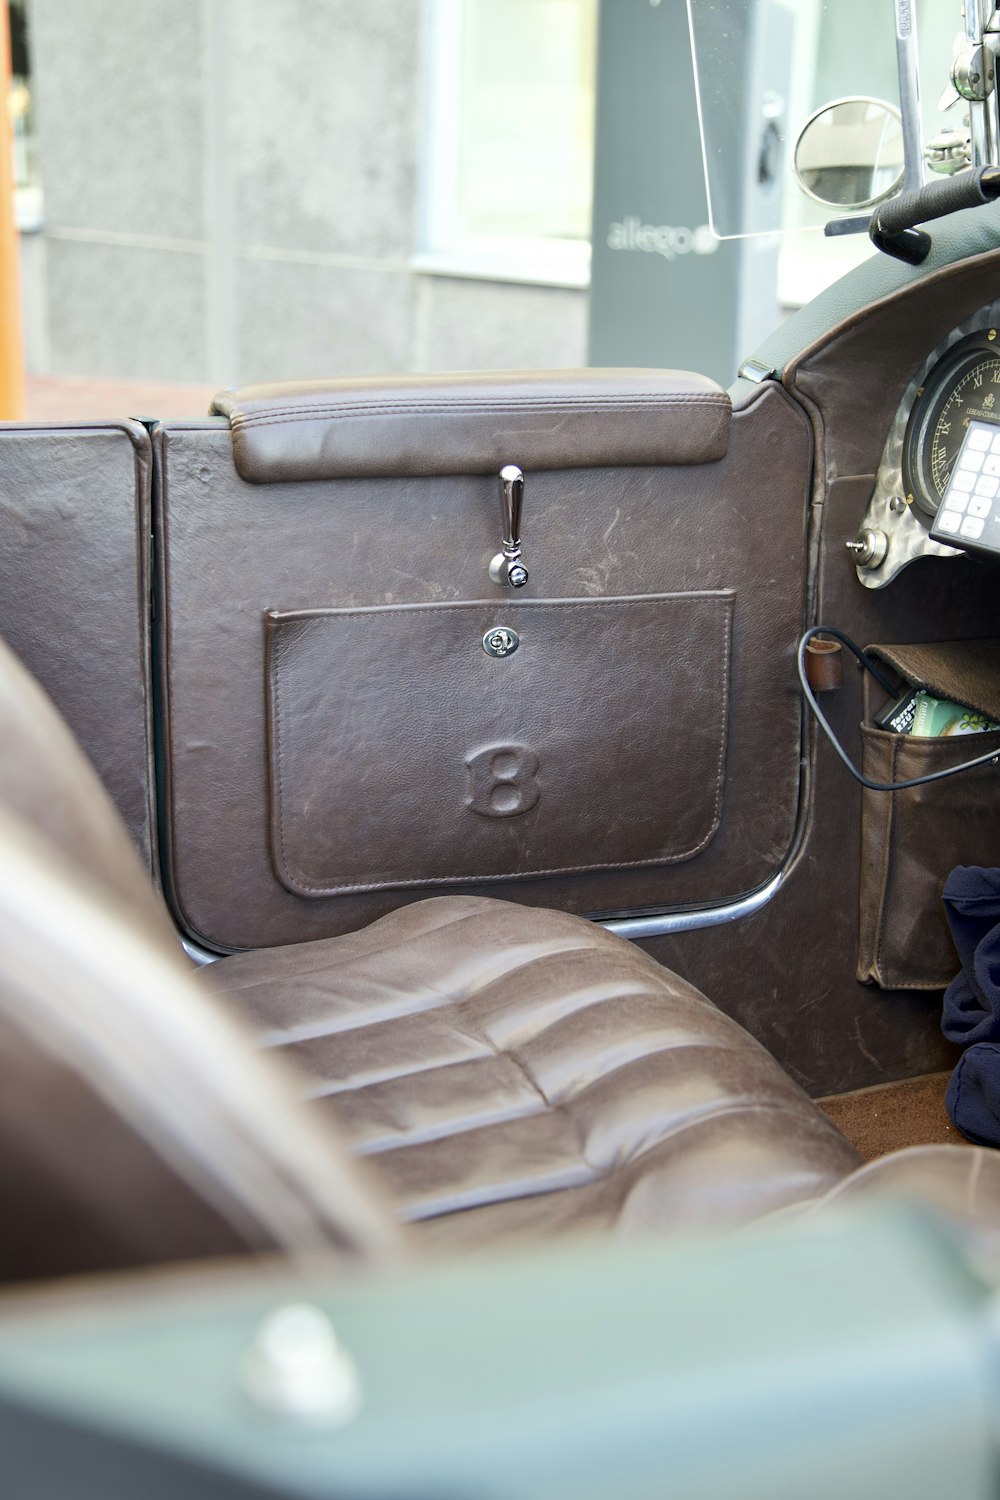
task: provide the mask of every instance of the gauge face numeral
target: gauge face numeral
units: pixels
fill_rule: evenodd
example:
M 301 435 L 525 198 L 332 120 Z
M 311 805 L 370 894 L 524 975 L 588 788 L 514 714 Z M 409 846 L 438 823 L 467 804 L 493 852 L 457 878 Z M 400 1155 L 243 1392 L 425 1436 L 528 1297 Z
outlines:
M 984 331 L 970 335 L 952 347 L 925 379 L 922 396 L 913 407 L 904 440 L 903 473 L 905 487 L 914 494 L 914 504 L 926 514 L 934 515 L 946 488 L 970 420 L 1000 421 L 1000 406 L 991 388 L 1000 386 L 1000 352 Z
M 933 452 L 931 470 L 935 487 L 942 495 L 947 486 L 947 477 L 950 472 L 951 465 L 948 450 L 943 447 L 936 447 Z

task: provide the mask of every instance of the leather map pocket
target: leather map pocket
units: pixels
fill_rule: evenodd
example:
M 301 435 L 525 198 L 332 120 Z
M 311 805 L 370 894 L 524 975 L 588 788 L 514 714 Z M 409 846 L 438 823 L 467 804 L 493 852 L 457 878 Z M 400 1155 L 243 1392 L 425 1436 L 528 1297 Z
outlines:
M 955 865 L 995 864 L 997 843 L 994 810 L 997 770 L 990 765 L 945 780 L 891 793 L 863 790 L 858 979 L 886 989 L 944 989 L 958 973 L 959 961 L 949 933 L 941 897 L 946 877 Z M 943 769 L 995 748 L 1000 755 L 1000 730 L 963 737 L 926 738 L 895 734 L 862 724 L 863 768 L 869 778 L 883 782 L 909 779 Z
M 733 602 L 731 590 L 594 599 L 516 600 L 266 613 L 271 853 L 277 875 L 287 889 L 307 899 L 397 888 L 449 885 L 676 863 L 694 857 L 709 844 L 719 824 L 725 763 Z
M 863 791 L 858 979 L 888 989 L 942 989 L 955 977 L 960 964 L 947 925 L 941 895 L 948 874 L 954 866 L 996 864 L 995 812 L 997 772 L 992 764 L 950 778 L 894 792 Z M 977 711 L 988 720 L 1000 721 L 1000 640 L 977 640 L 868 646 L 868 653 L 891 666 L 905 684 Z M 1000 731 L 934 736 L 890 733 L 867 722 L 862 724 L 863 768 L 868 778 L 885 784 L 937 772 L 995 749 L 1000 755 Z M 866 721 L 871 714 L 866 680 Z

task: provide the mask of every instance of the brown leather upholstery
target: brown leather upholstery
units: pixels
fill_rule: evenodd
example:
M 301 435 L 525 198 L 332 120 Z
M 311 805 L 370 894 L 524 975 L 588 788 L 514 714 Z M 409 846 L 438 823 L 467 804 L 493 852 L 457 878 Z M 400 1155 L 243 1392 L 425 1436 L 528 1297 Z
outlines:
M 117 910 L 161 953 L 175 954 L 176 942 L 170 921 L 140 864 L 128 835 L 93 767 L 40 685 L 0 642 L 0 807 L 16 814 L 60 853 L 66 871 Z
M 1000 1150 L 964 1145 L 936 1144 L 905 1148 L 866 1163 L 814 1200 L 805 1200 L 766 1219 L 768 1223 L 835 1212 L 875 1198 L 893 1198 L 917 1203 L 947 1223 L 959 1228 L 966 1246 L 988 1256 L 995 1267 L 1000 1256 Z
M 170 924 L 108 795 L 46 697 L 5 647 L 0 647 L 0 1146 L 0 1279 L 83 1271 L 251 1249 L 382 1251 L 393 1245 L 395 1234 L 370 1186 L 361 1186 L 334 1130 L 304 1112 L 282 1069 L 259 1055 L 239 1022 L 198 995 Z
M 260 484 L 353 477 L 495 473 L 514 457 L 525 469 L 540 470 L 622 464 L 698 464 L 721 459 L 727 450 L 731 409 L 729 397 L 712 381 L 696 374 L 666 370 L 594 370 L 590 369 L 258 385 L 219 394 L 212 409 L 230 418 L 235 465 L 243 479 Z
M 94 764 L 150 870 L 155 867 L 149 643 L 151 444 L 147 431 L 137 421 L 68 423 L 59 425 L 5 424 L 0 425 L 0 635 L 45 688 Z
M 224 959 L 195 985 L 101 784 L 43 695 L 7 651 L 0 649 L 0 840 L 0 1027 L 4 1034 L 0 1082 L 1 1270 L 8 1276 L 81 1269 L 266 1245 L 382 1247 L 390 1240 L 376 1201 L 358 1186 L 339 1149 L 336 1116 L 407 1217 L 446 1216 L 462 1233 L 575 1224 L 669 1225 L 741 1221 L 800 1196 L 817 1196 L 856 1162 L 853 1150 L 757 1044 L 698 995 L 629 945 L 576 918 L 469 898 L 426 902 L 348 938 Z M 321 1080 L 302 1092 L 340 1095 L 306 1117 L 292 1100 L 279 1061 L 249 1051 L 243 1027 L 204 995 L 206 985 L 221 991 L 290 1060 Z
M 307 904 L 383 891 L 397 904 L 406 890 L 437 893 L 555 876 L 583 880 L 598 872 L 663 868 L 690 863 L 710 846 L 722 824 L 735 596 L 721 590 L 613 599 L 515 600 L 269 614 L 265 623 L 271 863 L 280 884 Z M 510 658 L 498 662 L 481 644 L 500 627 L 519 631 L 522 644 Z
M 228 957 L 202 973 L 201 981 L 249 1014 L 268 1045 L 289 1057 L 310 1077 L 309 1094 L 378 1175 L 404 1219 L 441 1220 L 436 1236 L 464 1240 L 559 1228 L 686 1229 L 742 1223 L 781 1204 L 822 1193 L 861 1160 L 762 1047 L 693 988 L 605 930 L 571 916 L 471 896 L 422 901 L 343 938 Z
M 991 303 L 995 295 L 1000 253 L 993 247 L 989 253 L 971 257 L 923 276 L 870 304 L 851 307 L 842 319 L 824 328 L 813 341 L 798 349 L 783 367 L 782 382 L 818 419 L 821 471 L 825 484 L 846 476 L 873 475 L 889 428 L 908 381 L 933 348 L 963 319 Z
M 602 456 L 589 467 L 534 470 L 521 449 L 522 421 L 499 413 L 491 431 L 510 436 L 502 458 L 526 466 L 523 535 L 530 582 L 502 598 L 486 572 L 501 530 L 496 473 L 415 475 L 385 421 L 384 477 L 248 483 L 234 467 L 234 436 L 225 424 L 170 422 L 159 428 L 158 524 L 165 880 L 180 924 L 205 946 L 225 950 L 295 943 L 351 931 L 414 898 L 413 872 L 441 883 L 419 894 L 448 894 L 450 876 L 477 878 L 486 868 L 509 878 L 481 883 L 477 894 L 591 914 L 737 898 L 767 881 L 785 859 L 796 828 L 802 725 L 793 650 L 801 630 L 811 447 L 806 418 L 779 385 L 772 381 L 734 416 L 724 457 L 710 463 L 623 464 L 618 424 L 633 435 L 633 416 L 615 408 L 588 423 Z M 504 746 L 540 760 L 542 796 L 524 816 L 484 817 L 470 810 L 470 767 Z M 524 617 L 521 650 L 499 663 L 481 650 L 483 632 L 511 620 Z M 479 443 L 484 413 L 454 410 L 440 459 Z M 677 826 L 678 840 L 653 840 L 630 786 L 636 762 L 661 820 Z M 446 847 L 463 821 L 480 855 L 469 867 Z M 288 410 L 284 430 L 306 455 L 311 424 Z M 666 451 L 679 424 L 667 416 L 642 423 Z M 562 425 L 539 407 L 529 431 L 555 439 Z M 378 831 L 377 868 L 363 869 L 367 828 Z M 325 776 L 322 747 L 335 741 L 338 775 Z M 650 624 L 656 595 L 669 595 L 659 633 Z M 594 797 L 601 805 L 599 850 L 591 854 Z M 334 867 L 338 842 L 350 844 L 348 869 Z M 448 697 L 445 714 L 427 713 L 438 689 Z M 525 379 L 523 410 L 535 411 L 532 381 Z M 309 820 L 285 827 L 308 798 Z M 613 725 L 618 754 L 601 759 Z
M 384 1255 L 396 1244 L 378 1184 L 404 1218 L 421 1221 L 423 1238 L 456 1244 L 566 1229 L 671 1230 L 729 1226 L 818 1203 L 874 1176 L 840 1134 L 759 1045 L 696 991 L 617 938 L 574 917 L 467 897 L 423 901 L 349 937 L 226 958 L 196 982 L 182 959 L 109 800 L 51 707 L 6 649 L 0 649 L 0 1099 L 0 1276 L 10 1279 L 259 1249 Z M 969 1202 L 969 1153 L 933 1157 L 930 1174 L 896 1167 L 913 1191 L 960 1206 Z M 342 1131 L 370 1171 L 360 1174 L 342 1150 Z M 251 1020 L 272 1055 L 252 1050 L 244 1021 Z

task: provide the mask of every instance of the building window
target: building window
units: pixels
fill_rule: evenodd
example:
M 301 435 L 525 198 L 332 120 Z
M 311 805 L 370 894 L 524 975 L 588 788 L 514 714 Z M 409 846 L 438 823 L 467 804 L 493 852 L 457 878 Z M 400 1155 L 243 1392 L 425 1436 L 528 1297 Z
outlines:
M 43 211 L 33 121 L 28 31 L 24 0 L 13 0 L 8 8 L 11 54 L 11 89 L 7 105 L 10 114 L 13 136 L 14 204 L 15 222 L 21 232 L 37 230 L 42 226 Z
M 597 24 L 597 0 L 431 0 L 427 41 L 427 90 L 421 250 L 415 261 L 419 269 L 507 280 L 581 286 L 588 284 L 592 194 Z

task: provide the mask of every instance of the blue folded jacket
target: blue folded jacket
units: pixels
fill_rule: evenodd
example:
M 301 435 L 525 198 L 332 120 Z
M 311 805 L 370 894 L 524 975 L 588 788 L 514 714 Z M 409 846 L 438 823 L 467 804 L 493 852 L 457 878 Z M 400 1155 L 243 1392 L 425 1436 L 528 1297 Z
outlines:
M 943 894 L 947 918 L 962 968 L 944 995 L 942 1029 L 947 1038 L 966 1047 L 949 1083 L 946 1098 L 948 1113 L 959 1130 L 978 1144 L 1000 1146 L 1000 868 L 958 867 L 948 877 Z

